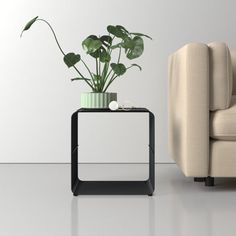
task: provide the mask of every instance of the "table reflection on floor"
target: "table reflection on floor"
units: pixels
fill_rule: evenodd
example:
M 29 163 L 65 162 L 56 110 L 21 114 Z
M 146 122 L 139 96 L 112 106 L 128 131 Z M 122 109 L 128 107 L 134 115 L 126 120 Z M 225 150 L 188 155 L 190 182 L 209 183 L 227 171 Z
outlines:
M 78 197 L 73 197 L 71 201 L 71 236 L 86 235 L 110 235 L 114 236 L 119 235 L 140 235 L 155 236 L 155 202 L 154 197 L 142 196 L 80 196 Z
M 184 177 L 175 165 L 160 165 L 157 169 L 156 189 L 155 193 L 152 197 L 144 196 L 83 196 L 73 197 L 71 201 L 71 236 L 111 236 L 152 236 L 156 235 L 165 236 L 211 236 L 234 235 L 236 211 L 235 201 L 236 197 L 236 179 L 217 179 L 215 188 L 206 188 L 203 183 L 194 183 L 192 178 L 188 178 Z

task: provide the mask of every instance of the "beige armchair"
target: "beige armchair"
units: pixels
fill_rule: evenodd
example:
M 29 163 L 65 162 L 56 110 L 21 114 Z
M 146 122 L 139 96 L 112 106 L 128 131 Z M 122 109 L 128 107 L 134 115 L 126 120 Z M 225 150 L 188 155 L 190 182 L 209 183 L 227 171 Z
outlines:
M 189 177 L 195 177 L 194 181 L 205 181 L 206 186 L 214 186 L 214 177 L 236 177 L 236 53 L 230 53 L 226 43 L 214 42 L 207 45 L 202 43 L 191 43 L 183 47 L 174 53 L 169 57 L 169 88 L 168 86 L 169 98 L 168 110 L 169 116 L 168 120 L 169 136 L 169 149 L 172 157 L 185 175 Z

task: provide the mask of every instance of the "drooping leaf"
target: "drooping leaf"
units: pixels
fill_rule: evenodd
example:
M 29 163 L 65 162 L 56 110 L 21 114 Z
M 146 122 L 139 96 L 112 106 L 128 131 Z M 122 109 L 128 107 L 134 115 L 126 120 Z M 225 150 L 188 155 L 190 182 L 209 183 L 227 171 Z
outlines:
M 145 34 L 139 33 L 129 33 L 133 35 L 143 37 L 141 36 L 148 38 L 152 40 L 153 39 L 149 36 Z
M 144 46 L 143 39 L 141 37 L 137 36 L 136 36 L 132 39 L 134 46 L 134 47 L 128 50 L 127 54 L 127 58 L 129 59 L 133 59 L 137 58 L 141 56 L 144 50 Z
M 93 53 L 97 50 L 102 46 L 102 42 L 99 40 L 90 38 L 86 38 L 82 43 L 83 48 L 87 53 L 88 54 Z
M 123 75 L 126 71 L 126 68 L 124 64 L 120 63 L 116 64 L 117 63 L 111 63 L 111 67 L 115 74 L 119 76 Z
M 23 32 L 29 29 L 30 29 L 30 28 L 34 22 L 38 19 L 38 16 L 35 17 L 28 22 L 25 26 L 23 30 L 24 31 L 22 31 L 20 36 L 22 36 Z
M 112 41 L 112 40 L 111 36 L 107 35 L 104 35 L 100 37 L 100 40 L 104 46 L 109 47 L 111 45 Z
M 73 66 L 78 62 L 79 62 L 81 58 L 79 54 L 76 54 L 72 52 L 67 54 L 64 56 L 64 61 L 65 63 L 68 67 L 69 68 Z
M 130 68 L 133 67 L 138 67 L 141 72 L 142 68 L 142 67 L 137 64 L 131 64 Z
M 100 61 L 104 63 L 105 62 L 109 62 L 111 60 L 111 56 L 109 54 L 106 50 L 101 50 L 100 55 L 99 54 Z
M 71 81 L 80 80 L 87 80 L 87 81 L 91 79 L 86 78 L 82 78 L 76 77 L 78 78 L 72 78 Z

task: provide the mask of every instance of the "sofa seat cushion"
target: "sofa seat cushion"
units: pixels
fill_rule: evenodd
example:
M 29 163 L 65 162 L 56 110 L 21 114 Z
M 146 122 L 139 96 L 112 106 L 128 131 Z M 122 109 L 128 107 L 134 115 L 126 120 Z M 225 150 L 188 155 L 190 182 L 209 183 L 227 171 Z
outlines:
M 210 146 L 210 161 L 211 163 L 209 171 L 209 176 L 216 177 L 236 177 L 236 142 L 234 141 L 233 141 L 212 140 L 211 139 Z
M 212 112 L 210 112 L 210 134 L 211 138 L 221 140 L 235 140 L 236 142 L 236 95 L 233 95 L 231 99 L 230 107 L 227 109 L 223 110 L 219 110 Z

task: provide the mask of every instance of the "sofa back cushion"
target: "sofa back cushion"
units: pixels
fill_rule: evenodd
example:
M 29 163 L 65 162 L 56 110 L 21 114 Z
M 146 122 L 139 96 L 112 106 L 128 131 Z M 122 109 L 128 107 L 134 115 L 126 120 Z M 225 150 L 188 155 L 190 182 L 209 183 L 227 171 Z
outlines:
M 232 64 L 233 76 L 233 90 L 232 94 L 235 95 L 236 95 L 236 52 L 232 52 L 231 50 L 231 60 Z
M 211 111 L 223 109 L 227 109 L 230 105 L 232 95 L 233 81 L 233 74 L 232 69 L 231 56 L 228 48 L 225 43 L 217 42 L 213 42 L 208 44 L 209 50 L 209 71 L 210 75 L 209 79 L 210 93 L 210 102 L 209 106 Z

